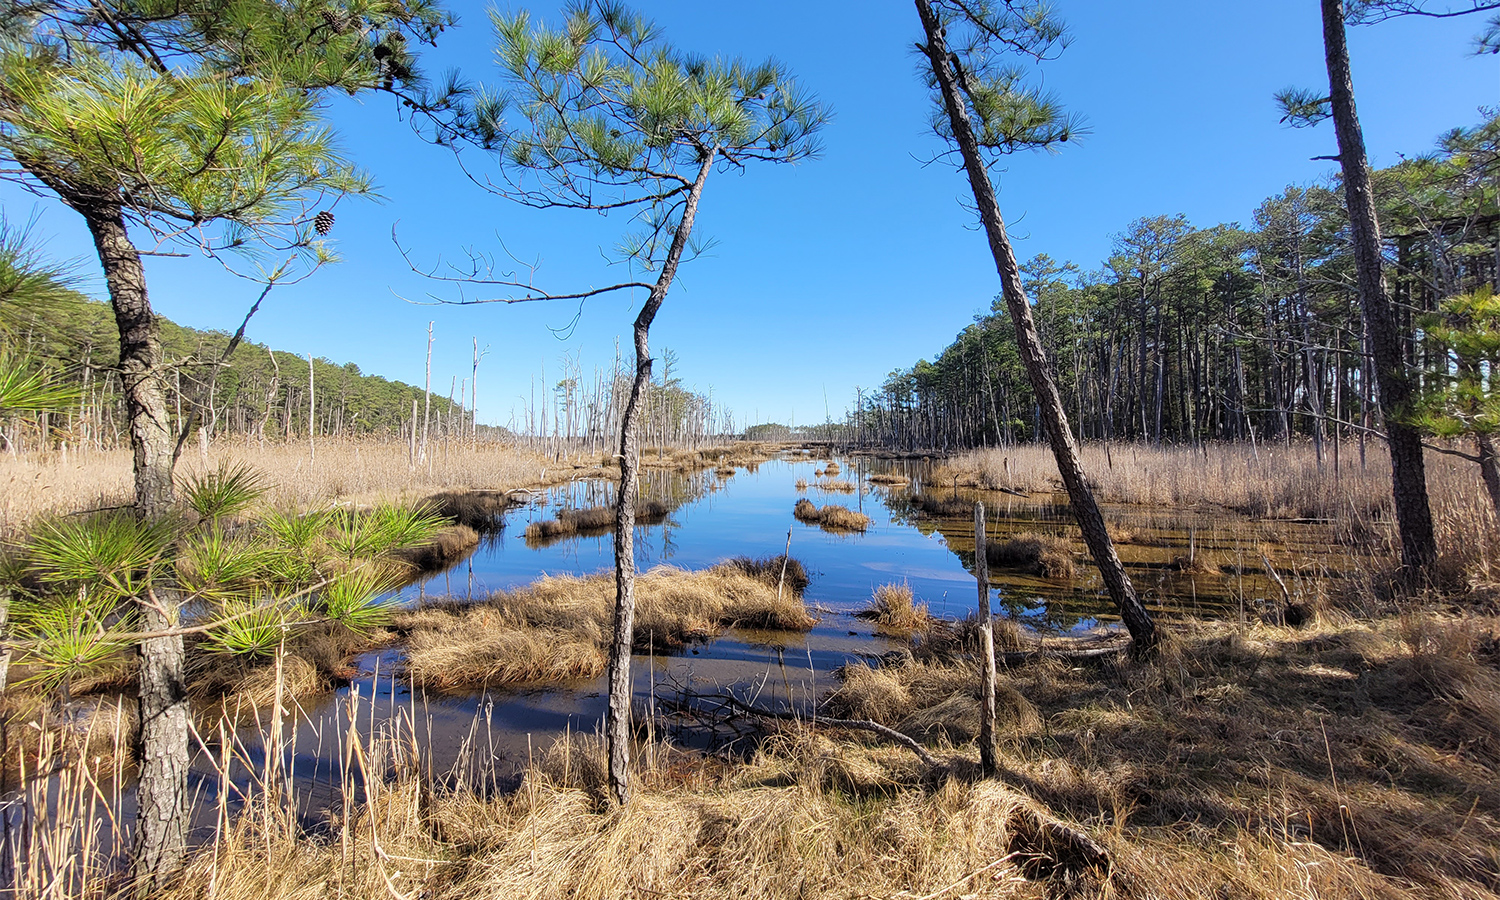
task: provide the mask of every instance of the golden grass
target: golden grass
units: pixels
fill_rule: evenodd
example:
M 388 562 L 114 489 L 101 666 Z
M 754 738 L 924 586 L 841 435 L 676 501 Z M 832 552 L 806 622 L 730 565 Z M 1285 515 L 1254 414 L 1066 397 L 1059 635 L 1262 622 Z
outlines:
M 927 605 L 915 603 L 913 593 L 908 583 L 879 585 L 875 590 L 870 606 L 855 613 L 860 618 L 873 621 L 879 629 L 888 633 L 909 635 L 925 629 L 931 621 Z
M 893 473 L 877 473 L 869 476 L 867 480 L 874 484 L 890 485 L 895 486 L 908 484 L 910 479 L 904 476 Z
M 222 461 L 247 464 L 265 475 L 270 488 L 263 500 L 267 507 L 305 509 L 335 501 L 362 506 L 383 502 L 408 504 L 439 492 L 470 490 L 500 491 L 556 483 L 603 471 L 591 466 L 578 468 L 572 462 L 556 463 L 537 453 L 507 445 L 488 443 L 429 446 L 429 460 L 410 467 L 407 444 L 393 440 L 328 438 L 317 441 L 315 461 L 305 443 L 256 445 L 226 440 L 212 444 L 206 460 L 194 451 L 185 452 L 177 470 L 180 477 L 211 470 Z M 0 534 L 19 532 L 43 515 L 129 504 L 133 498 L 130 452 L 118 451 L 49 452 L 0 457 Z
M 853 532 L 864 532 L 872 522 L 869 516 L 834 503 L 819 507 L 806 499 L 799 499 L 794 507 L 793 514 L 795 518 L 806 523 L 819 525 L 823 530 L 836 533 Z
M 406 668 L 419 682 L 442 689 L 513 684 L 537 684 L 593 677 L 603 671 L 615 595 L 614 574 L 604 573 L 588 577 L 546 576 L 526 587 L 494 595 L 485 602 L 471 605 L 443 602 L 397 614 L 396 627 L 407 634 Z M 696 572 L 661 566 L 636 577 L 635 643 L 638 650 L 673 648 L 712 637 L 728 627 L 739 625 L 768 629 L 805 630 L 814 625 L 797 588 L 800 565 L 788 577 L 780 598 L 776 595 L 780 568 L 767 563 L 748 573 L 744 561 L 734 561 Z
M 1100 501 L 1166 507 L 1221 506 L 1259 518 L 1332 518 L 1351 526 L 1391 516 L 1390 464 L 1386 452 L 1374 441 L 1366 449 L 1366 464 L 1360 465 L 1357 446 L 1345 443 L 1336 478 L 1330 454 L 1320 467 L 1311 444 L 1278 445 L 1216 444 L 1197 449 L 1189 447 L 1158 447 L 1142 444 L 1087 444 L 1082 447 L 1082 460 Z M 1029 492 L 1049 492 L 1063 489 L 1049 447 L 1038 444 L 970 451 L 946 460 L 935 471 L 932 483 Z M 1431 451 L 1425 460 L 1433 507 L 1464 506 L 1483 490 L 1475 464 Z
M 856 485 L 846 480 L 825 478 L 817 482 L 815 486 L 820 490 L 828 492 L 853 493 L 856 489 Z
M 1009 538 L 986 544 L 986 556 L 989 564 L 994 567 L 1020 569 L 1051 579 L 1069 579 L 1076 574 L 1072 548 L 1068 541 L 1060 537 L 1029 532 L 1021 532 Z
M 829 461 L 823 468 L 824 473 L 829 476 L 835 476 L 841 473 L 841 467 L 835 462 Z

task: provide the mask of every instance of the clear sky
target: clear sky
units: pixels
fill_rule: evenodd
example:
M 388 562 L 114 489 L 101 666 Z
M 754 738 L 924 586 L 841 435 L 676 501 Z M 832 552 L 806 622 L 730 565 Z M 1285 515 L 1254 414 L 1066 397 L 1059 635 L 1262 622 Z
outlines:
M 834 111 L 820 157 L 794 167 L 764 167 L 709 179 L 697 227 L 717 242 L 710 255 L 686 264 L 653 329 L 653 348 L 674 350 L 685 382 L 733 408 L 737 422 L 838 419 L 858 388 L 877 387 L 891 370 L 937 354 L 998 292 L 998 280 L 973 216 L 960 205 L 968 185 L 950 166 L 923 164 L 942 148 L 927 129 L 928 105 L 912 48 L 921 31 L 912 4 L 893 0 L 765 0 L 752 4 L 639 0 L 675 45 L 708 55 L 778 58 Z M 1293 131 L 1279 124 L 1271 94 L 1286 85 L 1325 88 L 1317 0 L 1060 1 L 1076 40 L 1065 54 L 1041 70 L 1046 86 L 1087 119 L 1092 133 L 1058 155 L 1019 155 L 997 172 L 1004 212 L 1022 260 L 1040 252 L 1093 269 L 1107 256 L 1113 235 L 1141 216 L 1183 213 L 1197 226 L 1248 220 L 1258 202 L 1285 187 L 1324 178 L 1334 164 L 1310 158 L 1334 152 L 1332 126 Z M 410 272 L 391 242 L 393 224 L 417 258 L 430 263 L 473 247 L 539 262 L 537 283 L 563 291 L 620 279 L 601 257 L 625 229 L 625 221 L 582 212 L 525 210 L 482 192 L 462 175 L 448 150 L 424 144 L 401 121 L 388 97 L 333 101 L 327 113 L 348 155 L 371 172 L 384 200 L 341 202 L 333 234 L 343 261 L 299 285 L 275 290 L 249 329 L 249 338 L 288 351 L 358 364 L 364 371 L 421 384 L 428 321 L 435 321 L 433 388 L 440 393 L 469 373 L 472 337 L 490 350 L 480 369 L 480 420 L 506 425 L 534 384 L 556 381 L 568 358 L 588 377 L 627 349 L 636 298 L 591 299 L 565 339 L 553 334 L 580 313 L 576 305 L 419 306 L 402 299 L 457 295 Z M 1481 121 L 1479 107 L 1500 105 L 1500 58 L 1468 55 L 1480 19 L 1406 19 L 1351 30 L 1359 113 L 1376 166 L 1427 150 L 1444 130 Z M 258 291 L 210 261 L 155 258 L 147 264 L 156 310 L 187 326 L 233 330 Z M 430 76 L 455 67 L 471 80 L 495 80 L 486 6 L 474 0 L 450 0 L 460 25 L 423 58 Z M 88 237 L 72 211 L 4 185 L 0 200 L 12 221 L 35 215 L 53 256 L 79 259 L 93 275 L 85 290 L 104 296 Z M 557 0 L 509 3 L 555 20 Z

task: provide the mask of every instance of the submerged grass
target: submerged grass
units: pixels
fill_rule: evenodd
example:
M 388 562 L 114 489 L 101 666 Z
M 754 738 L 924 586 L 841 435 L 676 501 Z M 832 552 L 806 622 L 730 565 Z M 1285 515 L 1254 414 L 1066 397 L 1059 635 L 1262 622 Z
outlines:
M 481 604 L 434 603 L 397 615 L 395 625 L 407 635 L 406 669 L 418 682 L 441 689 L 554 682 L 598 676 L 603 670 L 615 594 L 614 575 L 603 573 L 588 577 L 548 576 L 515 591 L 497 593 Z M 778 599 L 779 558 L 773 561 L 734 560 L 699 572 L 659 566 L 636 577 L 635 642 L 639 651 L 679 648 L 691 641 L 708 639 L 728 627 L 739 625 L 767 629 L 806 630 L 814 624 L 797 588 L 807 582 L 802 565 L 789 563 L 787 580 Z
M 986 555 L 989 565 L 994 567 L 1019 569 L 1051 579 L 1068 579 L 1077 574 L 1072 549 L 1068 541 L 1060 537 L 1029 532 L 1022 532 L 1006 539 L 986 544 Z

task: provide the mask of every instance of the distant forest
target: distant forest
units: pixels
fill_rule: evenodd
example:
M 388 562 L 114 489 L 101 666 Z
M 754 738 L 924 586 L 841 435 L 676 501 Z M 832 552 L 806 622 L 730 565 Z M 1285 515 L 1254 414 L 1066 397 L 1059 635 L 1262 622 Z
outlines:
M 1339 182 L 1289 188 L 1260 204 L 1249 227 L 1231 223 L 1197 229 L 1181 215 L 1140 218 L 1115 237 L 1111 257 L 1091 272 L 1038 255 L 1021 268 L 1072 425 L 1083 439 L 1176 442 L 1312 439 L 1321 453 L 1327 443 L 1377 428 L 1372 366 L 1356 293 L 1346 209 Z M 1408 359 L 1430 404 L 1438 407 L 1468 366 L 1496 391 L 1500 370 L 1493 343 L 1480 340 L 1482 359 L 1465 359 L 1454 330 L 1493 335 L 1495 321 L 1458 320 L 1443 300 L 1496 285 L 1500 264 L 1497 193 L 1500 188 L 1500 117 L 1485 109 L 1489 122 L 1445 134 L 1435 151 L 1376 172 L 1376 191 L 1385 243 L 1386 277 L 1398 310 Z M 851 423 L 864 441 L 904 447 L 950 448 L 1041 439 L 1033 396 L 1018 355 L 1013 323 L 998 298 L 988 314 L 980 315 L 935 359 L 892 372 L 880 390 L 860 396 Z
M 362 373 L 358 365 L 314 357 L 311 387 L 308 359 L 248 341 L 241 343 L 223 365 L 218 364 L 231 337 L 228 333 L 187 328 L 160 317 L 167 406 L 177 433 L 188 423 L 204 428 L 210 438 L 230 434 L 272 441 L 307 437 L 361 435 L 411 436 L 414 401 L 419 430 L 426 405 L 423 388 Z M 0 419 L 0 428 L 9 447 L 72 445 L 104 448 L 129 445 L 118 373 L 119 334 L 109 305 L 77 295 L 72 302 L 52 305 L 42 314 L 0 332 L 1 350 L 49 369 L 55 380 L 77 389 L 79 400 L 67 413 L 15 415 Z M 473 432 L 470 409 L 449 394 L 450 384 L 433 384 L 428 436 Z M 480 434 L 499 430 L 479 425 Z

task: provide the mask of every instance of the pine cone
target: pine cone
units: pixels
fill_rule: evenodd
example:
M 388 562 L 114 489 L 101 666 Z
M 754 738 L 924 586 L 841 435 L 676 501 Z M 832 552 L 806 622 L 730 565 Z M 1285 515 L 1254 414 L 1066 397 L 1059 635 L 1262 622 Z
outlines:
M 325 9 L 321 11 L 321 15 L 327 27 L 336 33 L 341 34 L 345 33 L 348 29 L 349 25 L 348 15 L 341 10 Z
M 313 221 L 314 227 L 319 235 L 327 235 L 331 230 L 335 223 L 335 217 L 333 213 L 325 210 L 317 213 Z

